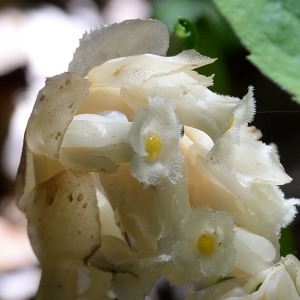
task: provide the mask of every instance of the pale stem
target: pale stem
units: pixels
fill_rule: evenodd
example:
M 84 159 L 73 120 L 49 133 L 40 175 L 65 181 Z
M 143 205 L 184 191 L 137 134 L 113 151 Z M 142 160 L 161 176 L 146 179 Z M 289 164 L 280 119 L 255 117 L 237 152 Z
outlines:
M 87 266 L 80 262 L 76 262 L 73 266 L 63 266 L 60 268 L 57 267 L 51 268 L 52 267 L 42 268 L 42 274 L 36 300 L 45 300 L 62 299 L 66 300 L 71 299 L 80 299 L 80 298 L 88 288 L 89 283 L 91 279 L 88 278 L 89 274 Z

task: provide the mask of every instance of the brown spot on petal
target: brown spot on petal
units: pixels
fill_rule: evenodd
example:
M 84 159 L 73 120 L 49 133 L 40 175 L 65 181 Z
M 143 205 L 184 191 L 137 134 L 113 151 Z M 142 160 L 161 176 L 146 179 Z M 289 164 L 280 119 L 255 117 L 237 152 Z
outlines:
M 41 94 L 40 98 L 39 96 L 39 101 L 42 101 L 47 97 L 43 94 Z
M 82 197 L 84 196 L 80 193 L 77 198 L 78 201 L 82 201 L 84 197 Z
M 56 198 L 52 195 L 48 195 L 50 196 L 46 196 L 46 201 L 48 205 L 52 205 L 55 199 Z
M 57 132 L 56 136 L 55 137 L 56 140 L 58 140 L 61 135 L 61 132 Z
M 73 196 L 71 192 L 68 196 L 69 201 L 72 202 L 73 200 Z
M 120 67 L 114 71 L 113 76 L 117 77 L 118 75 L 119 77 L 119 73 L 120 74 L 122 70 L 126 65 L 124 65 Z

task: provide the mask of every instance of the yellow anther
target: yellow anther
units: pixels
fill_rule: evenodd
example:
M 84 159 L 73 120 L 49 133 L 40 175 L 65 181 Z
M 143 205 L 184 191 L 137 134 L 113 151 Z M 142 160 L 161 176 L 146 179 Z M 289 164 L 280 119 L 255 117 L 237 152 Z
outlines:
M 151 133 L 145 140 L 145 151 L 147 152 L 149 160 L 155 160 L 160 153 L 161 149 L 161 142 L 160 138 L 157 134 L 153 133 Z
M 226 128 L 226 131 L 230 129 L 231 129 L 232 125 L 233 126 L 235 118 L 233 114 L 230 118 Z
M 199 251 L 204 254 L 207 255 L 209 255 L 213 253 L 215 249 L 215 242 L 216 244 L 215 238 L 213 235 L 209 234 L 203 234 L 199 236 L 197 246 Z

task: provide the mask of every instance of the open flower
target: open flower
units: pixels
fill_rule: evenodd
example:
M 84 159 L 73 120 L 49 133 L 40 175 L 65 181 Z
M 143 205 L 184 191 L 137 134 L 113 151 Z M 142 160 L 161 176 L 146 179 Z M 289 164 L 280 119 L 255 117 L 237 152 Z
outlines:
M 234 238 L 233 223 L 232 218 L 228 215 L 222 212 L 214 212 L 210 209 L 202 207 L 192 210 L 188 216 L 184 219 L 182 221 L 180 225 L 180 235 L 173 249 L 174 260 L 178 262 L 193 278 L 202 279 L 205 277 L 213 278 L 214 277 L 224 276 L 232 269 L 235 256 L 235 250 L 232 243 Z
M 233 113 L 232 120 L 228 126 L 228 130 L 216 140 L 213 147 L 208 155 L 208 159 L 215 164 L 219 164 L 226 168 L 229 172 L 235 176 L 241 185 L 249 187 L 252 183 L 256 183 L 283 184 L 290 182 L 291 178 L 287 175 L 279 161 L 279 157 L 276 148 L 272 145 L 267 145 L 260 141 L 254 133 L 249 130 L 248 123 L 251 122 L 255 111 L 255 105 L 253 95 L 253 89 L 249 87 L 249 92 L 235 108 Z M 252 160 L 247 160 L 250 155 Z
M 235 224 L 236 225 L 268 239 L 275 245 L 278 253 L 278 241 L 281 228 L 289 224 L 294 217 L 296 212 L 295 204 L 299 203 L 297 199 L 284 199 L 284 196 L 279 187 L 273 184 L 272 179 L 268 183 L 269 172 L 267 167 L 265 173 L 266 177 L 259 182 L 254 181 L 255 176 L 250 175 L 250 169 L 253 169 L 253 174 L 261 171 L 255 170 L 252 165 L 255 161 L 260 160 L 259 153 L 263 156 L 268 146 L 258 141 L 256 141 L 261 146 L 256 149 L 249 147 L 248 151 L 253 151 L 253 162 L 252 157 L 248 152 L 247 160 L 243 153 L 240 154 L 244 159 L 245 169 L 249 168 L 249 177 L 252 182 L 246 187 L 237 177 L 236 173 L 230 173 L 227 167 L 231 162 L 224 157 L 227 155 L 231 157 L 230 148 L 242 148 L 247 146 L 239 146 L 240 142 L 237 145 L 228 143 L 226 152 L 220 154 L 224 159 L 211 162 L 210 155 L 215 152 L 214 148 L 218 147 L 213 141 L 205 132 L 189 127 L 185 127 L 185 135 L 182 140 L 181 145 L 186 161 L 189 184 L 189 189 L 190 195 L 189 199 L 192 207 L 204 206 L 208 206 L 215 210 L 225 211 L 234 216 Z M 249 137 L 250 143 L 254 141 L 254 135 L 249 128 L 244 127 L 239 130 L 246 131 L 241 134 Z M 281 165 L 276 165 L 274 160 L 274 173 L 282 174 Z M 237 152 L 232 159 L 240 159 Z M 257 216 L 254 221 L 252 216 Z M 224 143 L 226 143 L 226 137 L 224 137 Z M 262 172 L 260 176 L 265 175 Z
M 174 184 L 183 177 L 183 157 L 179 148 L 179 140 L 182 135 L 183 126 L 179 124 L 172 103 L 171 103 L 159 96 L 155 96 L 149 99 L 149 103 L 150 107 L 138 111 L 134 119 L 130 135 L 131 144 L 136 153 L 133 157 L 132 162 L 132 174 L 138 179 L 148 185 L 156 185 L 162 178 L 167 178 Z

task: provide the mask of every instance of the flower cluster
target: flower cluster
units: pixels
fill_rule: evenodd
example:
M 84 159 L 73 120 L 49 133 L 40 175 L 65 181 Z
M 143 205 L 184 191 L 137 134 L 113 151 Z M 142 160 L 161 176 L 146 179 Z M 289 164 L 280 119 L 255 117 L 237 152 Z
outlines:
M 76 290 L 74 298 L 86 297 L 92 300 L 96 292 L 99 299 L 143 299 L 162 275 L 174 284 L 193 283 L 188 299 L 271 299 L 298 299 L 300 295 L 300 264 L 294 256 L 280 258 L 279 249 L 280 230 L 292 221 L 296 213 L 297 199 L 286 199 L 278 186 L 291 181 L 281 165 L 275 148 L 260 141 L 260 131 L 248 125 L 254 116 L 255 104 L 252 87 L 243 99 L 215 94 L 208 89 L 213 78 L 200 75 L 194 69 L 215 61 L 190 49 L 170 58 L 165 56 L 168 46 L 168 31 L 164 25 L 154 20 L 132 20 L 95 29 L 84 35 L 67 72 L 48 79 L 39 94 L 27 128 L 22 158 L 17 182 L 18 206 L 27 214 L 31 242 L 46 275 L 53 269 L 84 269 L 90 281 Z M 48 286 L 41 283 L 41 290 Z

